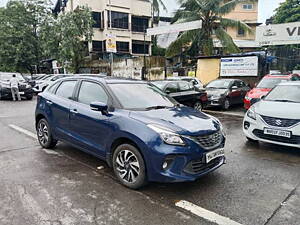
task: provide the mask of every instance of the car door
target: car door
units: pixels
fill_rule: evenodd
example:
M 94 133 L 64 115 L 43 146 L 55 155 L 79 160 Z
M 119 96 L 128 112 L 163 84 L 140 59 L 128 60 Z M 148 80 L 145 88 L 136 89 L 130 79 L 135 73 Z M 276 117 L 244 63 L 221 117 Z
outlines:
M 110 120 L 114 118 L 112 114 L 110 116 L 104 115 L 100 112 L 91 110 L 90 103 L 95 102 L 101 102 L 107 104 L 111 101 L 109 96 L 105 89 L 101 84 L 94 81 L 84 80 L 80 83 L 76 99 L 78 100 L 72 104 L 70 109 L 70 113 L 71 135 L 73 140 L 76 144 L 90 152 L 97 155 L 101 157 L 105 157 L 105 147 L 106 139 L 111 135 L 109 135 L 112 131 Z
M 233 104 L 238 104 L 240 100 L 241 96 L 241 89 L 238 85 L 238 82 L 237 81 L 233 81 L 229 87 L 230 91 L 230 103 Z
M 50 117 L 52 120 L 51 122 L 53 125 L 54 130 L 55 134 L 66 140 L 70 140 L 70 126 L 69 122 L 70 106 L 73 101 L 74 97 L 74 92 L 77 81 L 75 80 L 68 80 L 60 83 L 56 90 L 54 94 L 48 95 L 47 100 L 46 98 L 46 103 Z

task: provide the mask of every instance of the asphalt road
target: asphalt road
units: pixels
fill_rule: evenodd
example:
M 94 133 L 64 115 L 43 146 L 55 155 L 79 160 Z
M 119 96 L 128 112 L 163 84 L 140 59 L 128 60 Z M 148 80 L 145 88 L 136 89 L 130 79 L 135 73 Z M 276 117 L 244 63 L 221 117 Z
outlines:
M 0 101 L 0 225 L 37 225 L 118 224 L 171 224 L 216 224 L 208 221 L 201 213 L 192 213 L 176 205 L 179 201 L 183 200 L 232 220 L 226 224 L 263 225 L 300 225 L 300 149 L 287 148 L 268 144 L 262 144 L 256 145 L 247 143 L 242 133 L 241 127 L 242 121 L 241 117 L 216 115 L 223 123 L 227 132 L 227 143 L 226 147 L 227 163 L 216 171 L 203 177 L 196 182 L 171 184 L 152 183 L 148 186 L 138 191 L 129 190 L 117 182 L 110 168 L 102 161 L 62 143 L 58 144 L 54 150 L 42 150 L 35 139 L 9 126 L 13 125 L 20 127 L 30 132 L 34 132 L 34 116 L 35 100 L 18 102 Z

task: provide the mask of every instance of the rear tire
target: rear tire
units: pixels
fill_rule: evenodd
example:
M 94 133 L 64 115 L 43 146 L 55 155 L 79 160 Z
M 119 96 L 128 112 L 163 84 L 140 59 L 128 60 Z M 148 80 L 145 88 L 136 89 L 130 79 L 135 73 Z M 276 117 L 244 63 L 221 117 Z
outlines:
M 197 101 L 194 105 L 194 109 L 198 111 L 202 112 L 203 108 L 203 105 L 201 101 Z
M 52 133 L 51 129 L 46 119 L 43 118 L 38 121 L 37 128 L 36 127 L 37 131 L 38 140 L 40 144 L 43 148 L 50 149 L 55 147 L 57 143 L 57 140 L 54 139 Z
M 230 102 L 229 98 L 226 98 L 224 102 L 222 107 L 224 111 L 225 110 L 228 110 L 230 107 Z
M 138 149 L 134 146 L 130 144 L 123 144 L 118 146 L 115 150 L 113 154 L 113 160 L 112 164 L 113 166 L 114 172 L 119 181 L 125 186 L 131 189 L 138 189 L 142 187 L 147 184 L 147 180 L 146 171 L 144 160 L 141 154 Z

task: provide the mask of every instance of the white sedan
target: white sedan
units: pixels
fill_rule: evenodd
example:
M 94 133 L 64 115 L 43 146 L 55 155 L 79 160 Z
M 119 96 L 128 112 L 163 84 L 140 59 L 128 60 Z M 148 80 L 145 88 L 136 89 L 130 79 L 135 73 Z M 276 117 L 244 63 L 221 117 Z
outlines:
M 61 75 L 48 75 L 41 79 L 36 81 L 36 84 L 34 88 L 33 89 L 36 93 L 43 92 L 46 88 L 47 86 L 51 84 L 55 81 L 62 78 L 69 76 L 70 75 L 59 74 Z
M 249 141 L 259 141 L 288 146 L 300 148 L 300 82 L 287 82 L 281 83 L 273 89 L 270 93 L 255 104 L 248 110 L 244 118 L 243 125 L 243 130 L 246 136 Z

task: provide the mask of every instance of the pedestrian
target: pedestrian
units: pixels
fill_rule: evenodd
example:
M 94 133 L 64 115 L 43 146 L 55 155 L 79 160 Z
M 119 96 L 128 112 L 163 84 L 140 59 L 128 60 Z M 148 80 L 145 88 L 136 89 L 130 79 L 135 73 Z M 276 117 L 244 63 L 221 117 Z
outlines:
M 13 101 L 16 101 L 16 99 L 15 95 L 17 95 L 18 101 L 21 101 L 21 99 L 19 91 L 19 83 L 18 79 L 17 79 L 15 74 L 13 74 L 11 79 L 10 80 L 10 86 L 13 99 Z

